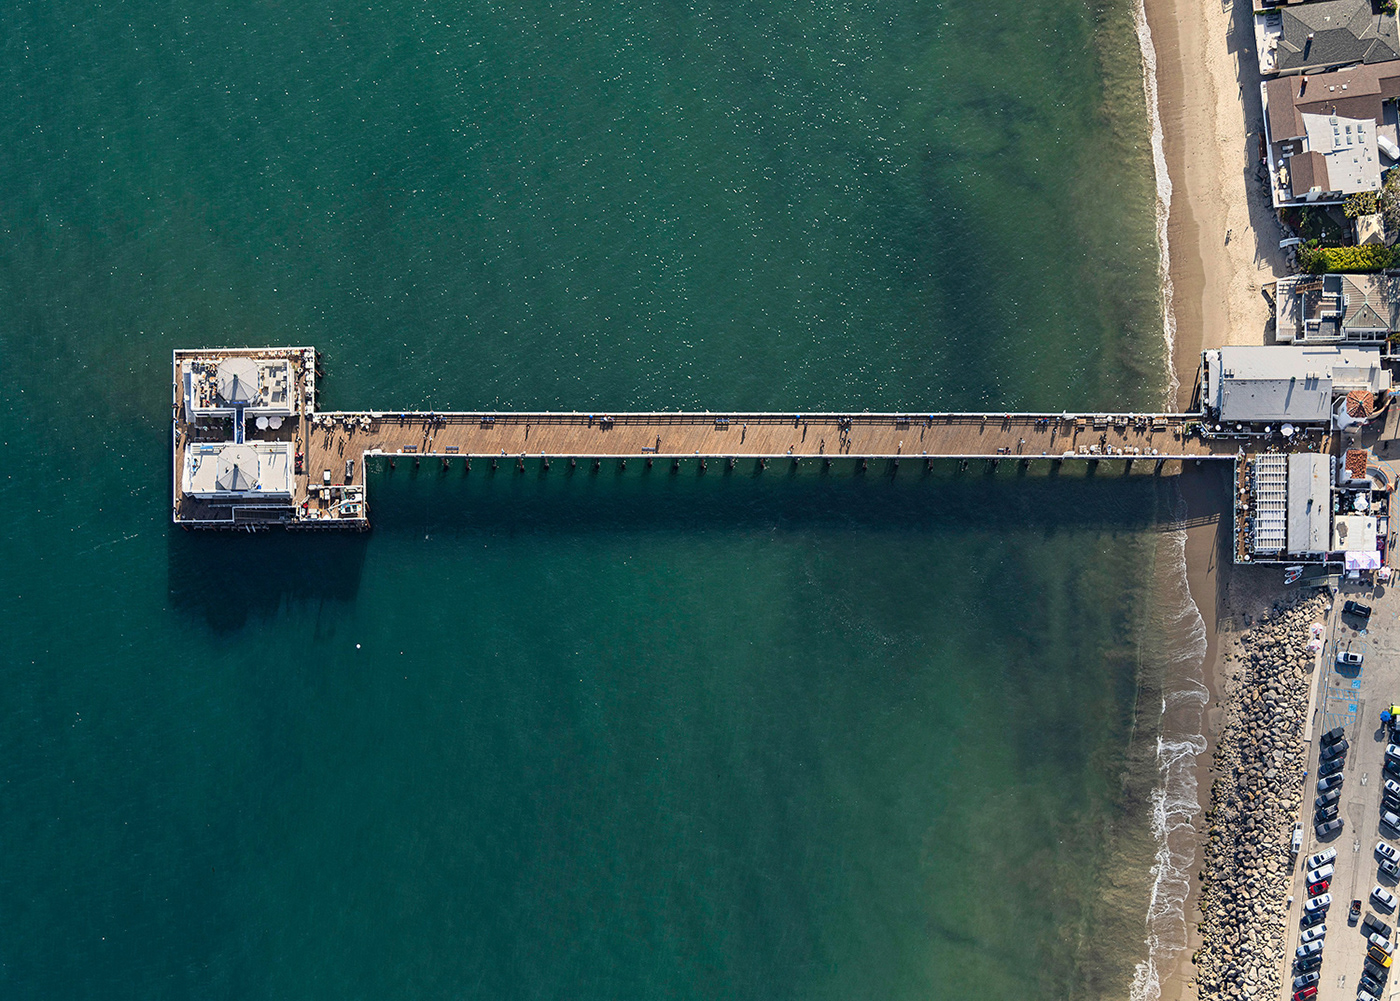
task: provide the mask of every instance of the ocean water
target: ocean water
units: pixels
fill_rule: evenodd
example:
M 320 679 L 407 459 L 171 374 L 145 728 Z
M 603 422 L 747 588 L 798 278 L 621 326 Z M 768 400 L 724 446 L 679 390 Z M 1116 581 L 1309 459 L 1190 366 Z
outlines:
M 8 997 L 1109 998 L 1140 991 L 1158 901 L 1171 908 L 1182 790 L 1160 769 L 1190 727 L 1162 709 L 1186 699 L 1161 595 L 1179 581 L 1175 486 L 1145 475 L 947 468 L 889 476 L 625 473 L 373 471 L 374 532 L 355 538 L 189 536 L 168 526 L 169 350 L 209 344 L 313 343 L 325 353 L 328 407 L 1149 409 L 1167 388 L 1150 136 L 1131 3 L 640 4 L 206 4 L 187 11 L 136 1 L 14 5 L 1 15 L 0 224 L 1 661 L 0 984 Z

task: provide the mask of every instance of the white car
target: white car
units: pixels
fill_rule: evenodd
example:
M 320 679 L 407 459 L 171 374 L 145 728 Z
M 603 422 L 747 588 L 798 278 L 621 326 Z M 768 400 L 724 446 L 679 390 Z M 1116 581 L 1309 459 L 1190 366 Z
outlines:
M 1387 826 L 1394 830 L 1400 831 L 1400 816 L 1393 812 L 1383 810 L 1381 814 L 1381 822 Z
M 1371 897 L 1379 907 L 1388 912 L 1393 911 L 1397 903 L 1397 899 L 1394 894 L 1377 884 L 1371 891 Z
M 1305 860 L 1304 868 L 1308 870 L 1316 869 L 1334 862 L 1337 856 L 1337 850 L 1334 848 L 1328 848 L 1310 856 Z
M 1395 861 L 1400 860 L 1400 851 L 1383 841 L 1378 841 L 1375 848 L 1375 853 L 1381 857 L 1391 861 Z
M 1394 948 L 1387 937 L 1376 933 L 1371 933 L 1368 938 L 1369 943 L 1379 948 L 1388 954 L 1392 953 Z
M 1336 660 L 1338 665 L 1343 666 L 1360 666 L 1363 661 L 1363 655 L 1352 651 L 1339 651 Z
M 1306 882 L 1310 885 L 1315 884 L 1324 880 L 1330 880 L 1334 873 L 1335 867 L 1331 863 L 1312 870 L 1306 874 Z
M 1400 745 L 1391 743 L 1386 746 L 1385 755 L 1388 757 L 1400 759 Z
M 1384 782 L 1384 791 L 1392 796 L 1400 797 L 1400 782 L 1393 779 L 1386 779 Z
M 1332 901 L 1332 897 L 1330 893 L 1324 893 L 1309 900 L 1303 905 L 1303 909 L 1311 914 L 1319 911 L 1323 911 L 1330 907 Z
M 1300 942 L 1307 942 L 1324 939 L 1326 932 L 1326 924 L 1320 924 L 1302 932 L 1300 936 Z M 1381 936 L 1373 936 L 1373 938 L 1378 938 Z
M 1296 949 L 1296 955 L 1300 960 L 1319 953 L 1323 950 L 1324 944 L 1322 941 L 1313 941 L 1299 945 Z
M 1296 855 L 1300 852 L 1303 842 L 1303 825 L 1301 821 L 1297 821 L 1294 825 L 1291 848 L 1293 854 Z

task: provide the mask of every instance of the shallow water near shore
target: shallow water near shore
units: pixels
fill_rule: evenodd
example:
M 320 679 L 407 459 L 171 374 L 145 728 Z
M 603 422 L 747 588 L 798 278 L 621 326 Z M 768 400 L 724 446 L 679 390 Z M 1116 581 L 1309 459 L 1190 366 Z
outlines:
M 196 537 L 168 529 L 169 350 L 218 343 L 311 343 L 324 351 L 326 407 L 1149 409 L 1165 389 L 1151 162 L 1131 3 L 845 7 L 557 6 L 543 10 L 207 6 L 172 20 L 166 8 L 50 4 L 9 15 L 4 69 L 12 113 L 1 122 L 0 437 L 7 449 L 0 550 L 0 749 L 8 766 L 0 831 L 0 981 L 9 997 L 233 997 L 1124 998 L 1144 957 L 1158 860 L 1180 790 L 1159 769 L 1162 715 L 1179 653 L 1157 597 L 1173 578 L 1174 485 L 1148 476 L 939 467 L 887 476 L 627 472 L 373 470 L 367 537 Z

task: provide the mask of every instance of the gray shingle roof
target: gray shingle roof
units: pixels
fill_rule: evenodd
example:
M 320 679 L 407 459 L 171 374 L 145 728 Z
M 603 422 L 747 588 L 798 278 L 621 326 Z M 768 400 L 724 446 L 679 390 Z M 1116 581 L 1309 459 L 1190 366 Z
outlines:
M 1400 38 L 1395 14 L 1372 14 L 1370 0 L 1331 0 L 1327 2 L 1283 7 L 1279 12 L 1282 20 L 1282 34 L 1277 47 L 1277 72 L 1284 73 L 1307 71 L 1356 63 L 1377 63 L 1400 59 Z

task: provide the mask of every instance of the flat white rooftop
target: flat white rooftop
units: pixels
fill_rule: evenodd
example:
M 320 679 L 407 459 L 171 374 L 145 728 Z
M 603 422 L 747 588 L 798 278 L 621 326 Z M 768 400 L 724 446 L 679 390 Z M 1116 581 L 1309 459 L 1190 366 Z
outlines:
M 187 495 L 202 499 L 224 498 L 254 500 L 262 498 L 284 500 L 292 498 L 294 486 L 294 447 L 292 442 L 272 441 L 253 441 L 240 444 L 231 442 L 188 445 L 185 451 L 185 460 L 181 478 L 181 489 Z

